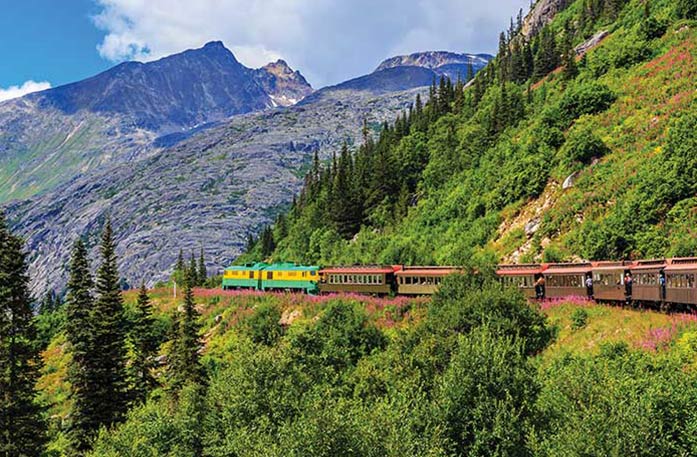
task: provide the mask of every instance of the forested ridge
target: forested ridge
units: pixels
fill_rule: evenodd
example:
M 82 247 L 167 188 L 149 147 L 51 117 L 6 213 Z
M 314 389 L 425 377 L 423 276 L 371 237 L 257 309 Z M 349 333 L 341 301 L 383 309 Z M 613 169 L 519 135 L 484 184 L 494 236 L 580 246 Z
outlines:
M 238 261 L 268 259 L 327 265 L 360 263 L 451 264 L 491 263 L 501 259 L 510 261 L 643 258 L 693 255 L 697 246 L 692 231 L 695 203 L 694 155 L 697 108 L 693 83 L 697 76 L 693 1 L 581 0 L 570 2 L 551 22 L 526 39 L 522 32 L 524 21 L 522 12 L 501 35 L 498 56 L 463 89 L 463 82 L 435 81 L 426 100 L 417 99 L 410 110 L 374 132 L 365 126 L 363 144 L 353 150 L 349 146 L 327 163 L 316 161 L 307 176 L 304 189 L 286 214 L 256 237 L 250 235 L 247 254 Z

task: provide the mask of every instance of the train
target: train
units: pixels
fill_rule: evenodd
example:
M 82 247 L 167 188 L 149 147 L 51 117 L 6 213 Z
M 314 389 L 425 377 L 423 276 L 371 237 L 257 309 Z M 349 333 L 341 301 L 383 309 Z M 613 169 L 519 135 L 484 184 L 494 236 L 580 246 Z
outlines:
M 292 263 L 255 263 L 229 267 L 224 270 L 222 281 L 222 289 L 227 290 L 249 289 L 263 291 L 297 291 L 309 294 L 328 293 L 356 293 L 382 296 L 393 295 L 433 295 L 444 278 L 459 271 L 457 267 L 437 266 L 404 266 L 400 265 L 380 266 L 342 266 L 322 268 L 315 266 L 305 266 Z
M 585 297 L 601 303 L 619 303 L 637 306 L 658 307 L 662 309 L 697 308 L 697 257 L 626 261 L 603 261 L 560 263 L 502 264 L 497 266 L 496 273 L 502 284 L 517 288 L 531 300 L 561 299 L 569 297 Z M 465 271 L 456 266 L 416 266 L 394 265 L 320 267 L 299 265 L 292 263 L 257 263 L 225 268 L 221 287 L 226 290 L 239 289 L 250 289 L 264 291 L 300 291 L 308 294 L 349 293 L 369 294 L 378 296 L 399 295 L 413 296 L 434 294 L 446 276 Z
M 622 303 L 635 306 L 656 307 L 663 309 L 697 309 L 697 257 L 674 258 L 628 261 L 609 261 L 539 264 L 500 265 L 496 272 L 504 283 L 517 287 L 530 299 L 561 299 L 572 296 L 589 298 L 601 303 Z

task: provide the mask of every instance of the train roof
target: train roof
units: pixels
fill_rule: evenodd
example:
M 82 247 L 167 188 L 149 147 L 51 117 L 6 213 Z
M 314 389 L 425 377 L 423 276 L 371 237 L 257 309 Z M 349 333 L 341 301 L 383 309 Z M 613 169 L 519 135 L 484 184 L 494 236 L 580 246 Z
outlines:
M 395 267 L 389 266 L 349 266 L 345 267 L 339 266 L 334 267 L 321 268 L 320 273 L 325 274 L 387 274 L 395 272 Z M 398 269 L 402 267 L 397 267 Z
M 675 258 L 669 259 L 665 268 L 666 271 L 692 271 L 697 270 L 697 258 L 693 257 L 686 257 L 684 258 Z
M 651 259 L 649 260 L 639 260 L 635 262 L 631 269 L 633 270 L 657 270 L 665 268 L 668 262 L 664 259 Z
M 622 271 L 630 269 L 634 266 L 634 262 L 628 261 L 600 261 L 592 263 L 592 271 L 611 271 L 618 270 Z
M 256 263 L 250 263 L 242 265 L 235 265 L 225 268 L 226 271 L 254 271 L 263 270 L 268 264 L 260 262 Z
M 264 270 L 281 271 L 314 271 L 319 270 L 319 266 L 312 266 L 300 265 L 293 263 L 285 262 L 283 263 L 275 263 L 267 266 Z
M 540 264 L 502 264 L 497 266 L 496 274 L 503 276 L 509 275 L 513 276 L 518 275 L 523 275 L 538 274 L 542 272 L 544 268 L 544 266 Z
M 446 276 L 455 273 L 461 272 L 462 270 L 456 267 L 450 266 L 406 266 L 394 273 L 398 276 Z
M 586 273 L 590 272 L 593 268 L 591 263 L 586 262 L 584 263 L 564 263 L 550 264 L 548 268 L 544 270 L 544 275 L 553 274 L 579 274 Z

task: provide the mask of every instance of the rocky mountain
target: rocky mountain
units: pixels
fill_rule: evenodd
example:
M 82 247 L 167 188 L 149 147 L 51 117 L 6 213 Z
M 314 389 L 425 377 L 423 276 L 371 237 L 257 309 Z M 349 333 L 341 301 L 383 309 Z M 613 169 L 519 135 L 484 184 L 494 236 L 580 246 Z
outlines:
M 282 60 L 255 70 L 243 66 L 221 42 L 212 42 L 199 49 L 190 50 L 149 63 L 126 62 L 89 79 L 23 97 L 0 104 L 0 202 L 12 198 L 25 198 L 48 190 L 80 173 L 86 173 L 114 163 L 127 163 L 157 152 L 159 146 L 172 144 L 188 136 L 192 130 L 241 114 L 292 104 L 312 92 L 312 88 L 299 72 L 291 70 Z M 167 141 L 156 141 L 165 136 Z
M 284 60 L 280 59 L 277 61 L 269 64 L 255 71 L 254 75 L 258 83 L 270 97 L 275 106 L 290 106 L 297 103 L 312 93 L 314 91 L 299 71 L 293 71 Z
M 389 69 L 414 66 L 431 70 L 439 76 L 444 75 L 454 81 L 459 77 L 464 79 L 467 74 L 469 65 L 471 65 L 475 73 L 485 66 L 494 57 L 487 54 L 464 54 L 442 51 L 431 51 L 429 52 L 421 52 L 389 58 L 384 61 L 377 67 L 376 72 Z
M 40 107 L 51 107 L 70 114 L 83 110 L 101 113 L 116 113 L 130 117 L 137 126 L 158 133 L 167 133 L 230 117 L 234 115 L 257 111 L 274 106 L 273 98 L 283 96 L 284 85 L 291 92 L 297 91 L 306 94 L 312 91 L 311 87 L 299 73 L 294 72 L 283 63 L 278 62 L 256 70 L 250 69 L 239 63 L 233 54 L 220 41 L 207 43 L 202 49 L 190 50 L 149 63 L 127 62 L 89 79 L 29 96 L 37 99 Z

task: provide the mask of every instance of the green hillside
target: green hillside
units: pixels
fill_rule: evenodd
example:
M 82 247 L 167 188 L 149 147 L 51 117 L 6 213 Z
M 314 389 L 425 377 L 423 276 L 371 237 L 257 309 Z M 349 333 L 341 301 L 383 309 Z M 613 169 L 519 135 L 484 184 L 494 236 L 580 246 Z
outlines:
M 305 189 L 288 214 L 258 240 L 250 240 L 250 252 L 240 260 L 264 257 L 317 264 L 353 263 L 482 264 L 502 259 L 511 261 L 618 258 L 695 255 L 697 239 L 694 234 L 697 182 L 697 135 L 697 93 L 693 84 L 697 77 L 697 25 L 692 1 L 576 0 L 556 16 L 553 21 L 528 40 L 518 31 L 526 26 L 521 22 L 502 35 L 499 55 L 462 93 L 461 86 L 442 82 L 433 86 L 430 99 L 423 108 L 418 100 L 410 113 L 406 113 L 354 152 L 347 151 L 329 164 L 317 165 L 307 177 Z M 602 31 L 607 35 L 580 56 L 572 51 Z

